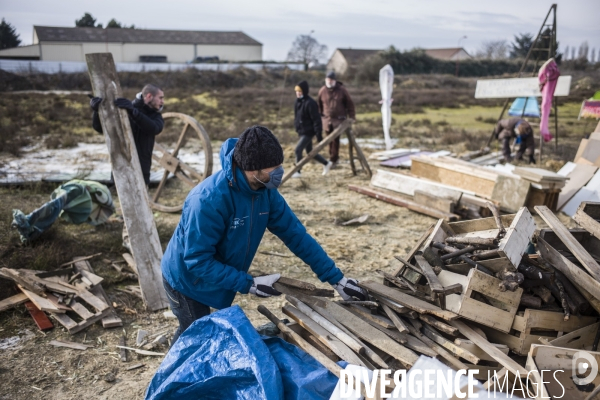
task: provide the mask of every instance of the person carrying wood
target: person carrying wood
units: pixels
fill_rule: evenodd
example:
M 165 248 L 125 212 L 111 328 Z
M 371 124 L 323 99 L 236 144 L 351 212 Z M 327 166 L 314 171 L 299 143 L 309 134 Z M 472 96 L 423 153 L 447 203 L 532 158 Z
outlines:
M 513 139 L 516 139 L 516 143 L 520 145 L 516 155 L 516 159 L 519 161 L 523 161 L 523 155 L 528 156 L 528 162 L 531 164 L 535 164 L 535 159 L 534 154 L 535 148 L 535 144 L 532 127 L 528 122 L 520 118 L 512 118 L 508 119 L 503 119 L 498 122 L 494 130 L 494 134 L 498 140 L 502 141 L 502 150 L 505 162 L 512 162 L 511 149 L 511 143 Z
M 309 86 L 307 81 L 301 81 L 295 88 L 296 97 L 297 97 L 294 109 L 295 116 L 294 121 L 295 128 L 300 138 L 295 149 L 296 163 L 301 160 L 303 151 L 309 154 L 312 150 L 312 139 L 316 136 L 318 142 L 322 141 L 322 122 L 318 106 L 315 100 L 308 95 L 309 91 Z M 327 160 L 319 154 L 313 158 L 324 166 L 322 175 L 327 175 L 333 163 Z M 291 176 L 293 178 L 301 178 L 301 170 L 299 170 Z
M 222 170 L 205 179 L 189 193 L 185 202 L 180 221 L 167 247 L 161 263 L 163 282 L 171 308 L 180 324 L 173 338 L 173 342 L 196 320 L 208 315 L 211 307 L 218 309 L 229 308 L 237 292 L 244 294 L 250 293 L 262 297 L 281 295 L 272 285 L 280 278 L 279 273 L 254 278 L 248 271 L 266 228 L 280 238 L 292 252 L 310 266 L 321 281 L 330 283 L 345 300 L 355 297 L 361 300 L 366 300 L 366 291 L 358 286 L 357 280 L 346 278 L 333 261 L 299 221 L 277 189 L 283 176 L 283 150 L 279 142 L 270 130 L 262 126 L 253 126 L 245 130 L 239 138 L 231 138 L 225 141 L 220 150 Z
M 335 73 L 331 71 L 326 74 L 325 85 L 319 91 L 317 98 L 317 102 L 322 119 L 322 123 L 326 134 L 330 134 L 347 118 L 354 120 L 356 116 L 354 104 L 348 92 L 341 82 L 337 81 Z M 338 163 L 339 155 L 340 137 L 338 137 L 329 144 L 329 149 L 330 161 L 334 164 Z
M 127 110 L 133 134 L 135 144 L 145 183 L 148 185 L 150 181 L 150 171 L 152 160 L 152 154 L 155 140 L 155 136 L 161 133 L 164 126 L 164 122 L 161 113 L 164 102 L 164 93 L 160 88 L 152 84 L 147 84 L 133 101 L 123 98 L 119 98 L 115 99 L 114 104 L 119 108 Z M 99 133 L 103 133 L 98 111 L 103 98 L 93 97 L 90 101 L 90 106 L 94 112 L 92 123 L 94 129 Z

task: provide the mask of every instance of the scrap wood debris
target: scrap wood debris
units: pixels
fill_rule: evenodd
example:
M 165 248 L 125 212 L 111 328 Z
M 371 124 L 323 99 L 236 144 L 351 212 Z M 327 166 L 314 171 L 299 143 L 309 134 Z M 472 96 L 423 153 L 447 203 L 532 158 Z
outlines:
M 103 278 L 95 274 L 91 266 L 87 260 L 99 254 L 87 257 L 77 258 L 70 262 L 61 265 L 59 269 L 53 271 L 43 272 L 24 269 L 17 270 L 6 268 L 0 269 L 0 277 L 14 281 L 22 293 L 13 296 L 0 302 L 0 311 L 8 309 L 25 302 L 36 323 L 43 330 L 52 328 L 53 324 L 47 319 L 46 312 L 71 334 L 82 331 L 96 322 L 101 321 L 104 328 L 109 328 L 123 325 L 122 321 L 117 315 L 101 285 Z
M 363 280 L 359 283 L 372 297 L 365 302 L 341 301 L 312 295 L 297 286 L 286 286 L 286 304 L 281 311 L 294 322 L 285 325 L 262 305 L 258 310 L 280 328 L 284 338 L 304 349 L 334 373 L 340 372 L 336 361 L 343 360 L 372 369 L 409 369 L 420 355 L 435 357 L 454 369 L 480 369 L 479 380 L 488 381 L 487 372 L 510 373 L 511 378 L 524 377 L 534 363 L 528 361 L 527 368 L 514 355 L 536 358 L 544 345 L 552 352 L 563 354 L 573 349 L 596 350 L 599 337 L 600 281 L 600 203 L 583 203 L 580 208 L 580 220 L 590 222 L 582 225 L 588 230 L 568 230 L 545 205 L 534 208 L 550 227 L 537 232 L 533 217 L 525 206 L 515 214 L 501 216 L 494 204 L 490 202 L 491 217 L 468 221 L 451 222 L 441 219 L 426 231 L 406 257 L 395 257 L 396 269 L 393 273 L 378 271 L 382 279 Z

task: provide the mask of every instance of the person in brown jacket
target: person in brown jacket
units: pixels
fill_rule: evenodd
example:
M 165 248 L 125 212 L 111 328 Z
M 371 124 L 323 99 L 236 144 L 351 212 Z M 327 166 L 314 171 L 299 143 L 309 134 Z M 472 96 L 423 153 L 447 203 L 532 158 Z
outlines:
M 326 74 L 325 85 L 318 91 L 317 102 L 322 119 L 323 127 L 327 135 L 333 132 L 346 118 L 355 119 L 355 106 L 348 92 L 341 82 L 337 81 L 334 71 L 331 71 Z M 339 156 L 340 137 L 338 136 L 334 141 L 329 144 L 329 148 L 330 162 L 337 163 Z
M 528 160 L 530 164 L 535 164 L 534 149 L 535 151 L 535 143 L 533 135 L 533 130 L 530 124 L 523 119 L 519 118 L 501 119 L 497 124 L 494 130 L 494 134 L 498 140 L 502 141 L 503 150 L 502 151 L 506 162 L 512 162 L 511 151 L 511 141 L 516 138 L 519 145 L 519 148 L 516 155 L 516 160 L 523 161 L 523 155 L 528 156 Z

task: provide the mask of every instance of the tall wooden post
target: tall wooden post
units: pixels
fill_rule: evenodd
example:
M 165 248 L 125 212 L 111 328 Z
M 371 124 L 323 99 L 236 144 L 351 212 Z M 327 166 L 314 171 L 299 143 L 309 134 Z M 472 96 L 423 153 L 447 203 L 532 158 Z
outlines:
M 152 212 L 135 145 L 127 111 L 116 107 L 114 103 L 115 98 L 123 97 L 113 58 L 111 53 L 94 53 L 85 55 L 94 95 L 103 99 L 98 111 L 109 152 L 112 169 L 124 219 L 130 239 L 131 248 L 138 272 L 141 291 L 147 308 L 153 311 L 168 307 L 168 301 L 162 283 L 162 275 L 160 266 L 162 250 Z

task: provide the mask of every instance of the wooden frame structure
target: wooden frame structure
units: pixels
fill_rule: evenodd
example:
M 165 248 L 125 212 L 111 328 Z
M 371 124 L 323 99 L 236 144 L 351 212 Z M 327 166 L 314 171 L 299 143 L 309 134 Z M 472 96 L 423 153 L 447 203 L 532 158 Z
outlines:
M 298 171 L 311 160 L 326 146 L 340 136 L 345 132 L 347 134 L 349 142 L 349 159 L 353 174 L 356 175 L 357 173 L 356 167 L 354 161 L 353 149 L 356 149 L 357 156 L 362 168 L 367 174 L 370 179 L 373 176 L 367 160 L 362 150 L 358 145 L 355 139 L 351 129 L 352 124 L 351 120 L 346 119 L 331 133 L 314 147 L 312 151 L 301 160 L 289 171 L 283 177 L 281 184 L 287 181 L 292 175 Z

